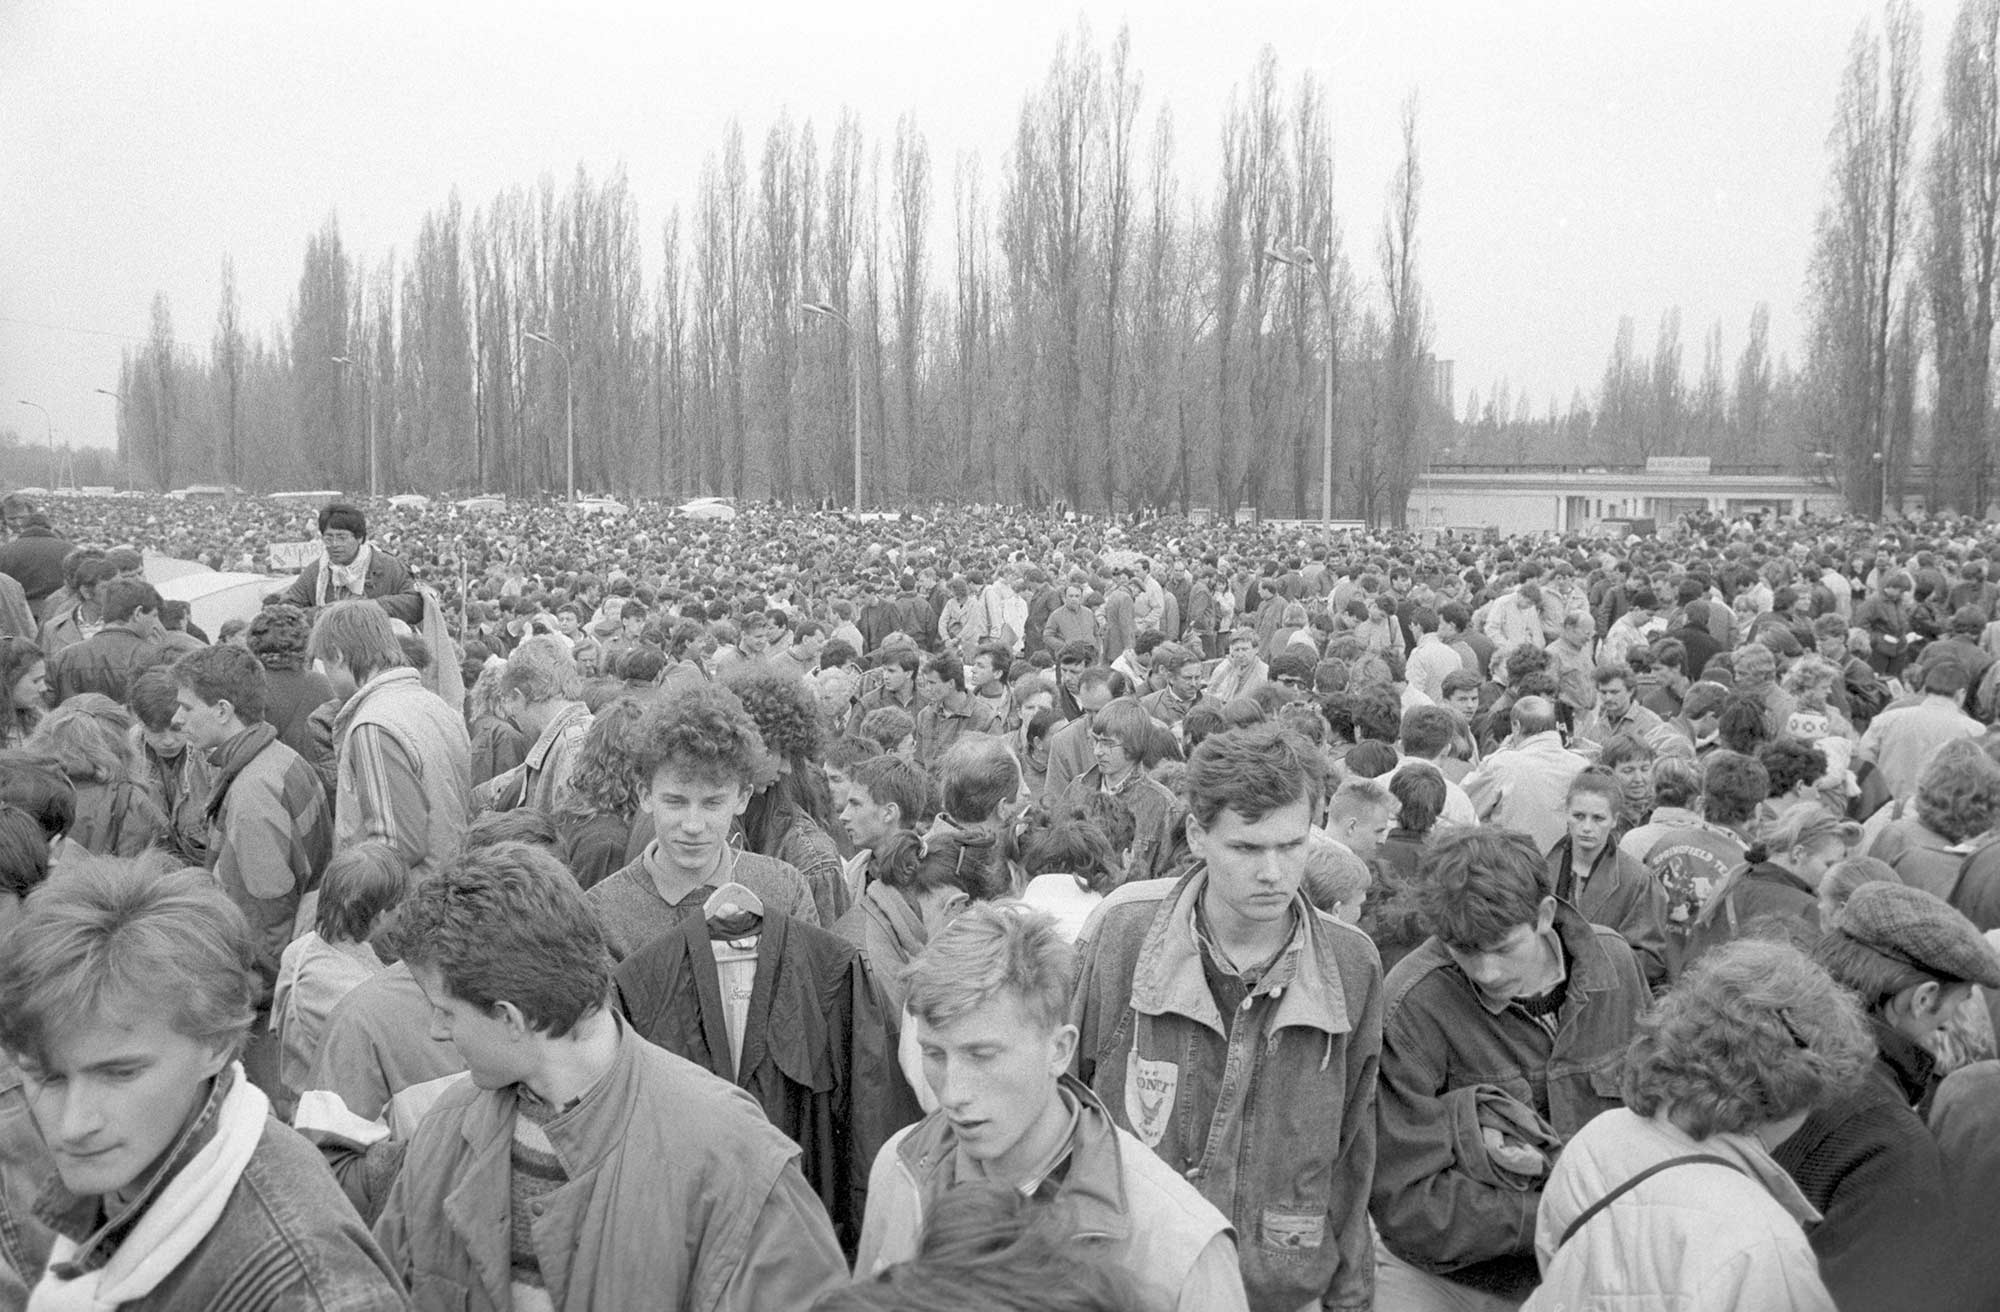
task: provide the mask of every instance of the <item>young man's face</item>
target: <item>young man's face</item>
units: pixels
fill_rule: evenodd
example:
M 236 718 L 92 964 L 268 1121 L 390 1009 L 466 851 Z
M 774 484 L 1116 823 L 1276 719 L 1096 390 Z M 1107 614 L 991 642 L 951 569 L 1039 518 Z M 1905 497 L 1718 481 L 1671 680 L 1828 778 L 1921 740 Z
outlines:
M 1116 776 L 1130 770 L 1134 762 L 1123 743 L 1116 738 L 1102 733 L 1093 732 L 1090 737 L 1091 748 L 1096 765 L 1106 776 Z
M 896 827 L 898 808 L 894 805 L 878 804 L 867 790 L 859 785 L 850 783 L 840 810 L 840 819 L 852 843 L 858 848 L 877 850 Z
M 1198 661 L 1190 661 L 1178 667 L 1172 674 L 1170 682 L 1171 689 L 1176 696 L 1183 699 L 1192 697 L 1199 688 L 1202 676 L 1202 664 Z
M 323 546 L 328 559 L 335 565 L 344 567 L 352 563 L 358 554 L 362 539 L 347 530 L 329 529 L 321 534 Z
M 975 657 L 968 671 L 968 677 L 975 686 L 983 689 L 988 688 L 999 680 L 999 672 L 995 669 L 990 655 L 984 654 Z
M 1397 812 L 1389 807 L 1384 806 L 1366 810 L 1356 816 L 1339 824 L 1335 836 L 1355 854 L 1365 861 L 1373 857 L 1394 826 Z
M 1207 863 L 1209 878 L 1208 896 L 1241 922 L 1264 924 L 1285 919 L 1304 873 L 1312 816 L 1310 802 L 1303 796 L 1253 822 L 1225 807 L 1211 828 L 1190 817 L 1187 834 L 1193 854 Z
M 1448 705 L 1469 721 L 1479 710 L 1479 695 L 1476 687 L 1456 690 L 1447 699 Z
M 1077 1036 L 1073 1025 L 1050 1027 L 1038 1022 L 1015 993 L 1004 990 L 982 1005 L 939 1025 L 916 1017 L 916 1036 L 924 1075 L 966 1156 L 981 1164 L 988 1176 L 1016 1185 L 1050 1151 L 1049 1134 L 1065 1115 L 1058 1092 L 1058 1077 L 1067 1069 Z
M 1616 679 L 1601 685 L 1598 690 L 1601 710 L 1606 718 L 1616 718 L 1623 715 L 1629 708 L 1633 699 L 1629 680 Z
M 704 877 L 713 872 L 721 858 L 732 822 L 745 811 L 752 791 L 742 782 L 702 777 L 670 762 L 657 770 L 640 804 L 654 821 L 661 855 L 668 865 L 682 874 Z
M 923 668 L 918 672 L 916 684 L 916 696 L 922 702 L 933 705 L 942 702 L 951 690 L 951 686 L 930 668 Z
M 894 661 L 884 667 L 883 684 L 884 690 L 893 695 L 900 695 L 909 687 L 911 677 L 910 672 Z
M 1554 898 L 1545 898 L 1539 907 L 1537 921 L 1515 925 L 1495 943 L 1480 951 L 1467 951 L 1447 945 L 1447 952 L 1479 990 L 1495 1002 L 1534 995 L 1542 990 L 1548 975 L 1550 950 L 1544 937 L 1553 930 Z
M 1082 674 L 1087 667 L 1084 662 L 1062 662 L 1059 668 L 1059 675 L 1062 687 L 1074 697 L 1077 693 Z
M 430 1006 L 429 1038 L 434 1042 L 450 1043 L 464 1061 L 475 1085 L 483 1089 L 499 1089 L 522 1080 L 527 1073 L 522 1035 L 502 1016 L 481 1008 L 453 994 L 438 968 L 412 964 L 411 972 Z
M 178 705 L 171 728 L 197 748 L 205 750 L 219 745 L 233 735 L 232 716 L 226 714 L 221 703 L 212 704 L 203 701 L 189 688 L 182 686 L 177 689 Z
M 207 1082 L 228 1063 L 229 1050 L 179 1034 L 161 1017 L 146 1015 L 141 1007 L 136 1013 L 109 1012 L 52 1041 L 45 1069 L 23 1059 L 24 1088 L 31 1112 L 64 1186 L 78 1195 L 97 1196 L 124 1190 L 140 1181 L 170 1149 L 208 1090 Z
M 763 653 L 770 647 L 771 631 L 768 626 L 757 626 L 742 631 L 739 647 L 747 655 L 755 656 Z
M 1615 807 L 1611 799 L 1594 792 L 1578 792 L 1567 803 L 1568 832 L 1575 852 L 1593 854 L 1600 852 L 1610 836 L 1615 823 Z

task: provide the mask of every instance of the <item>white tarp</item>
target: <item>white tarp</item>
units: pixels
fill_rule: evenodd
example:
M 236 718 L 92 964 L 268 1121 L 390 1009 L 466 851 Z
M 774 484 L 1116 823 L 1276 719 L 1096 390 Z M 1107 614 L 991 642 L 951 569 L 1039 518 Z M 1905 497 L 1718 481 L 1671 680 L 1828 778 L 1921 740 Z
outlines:
M 288 587 L 292 579 L 246 573 L 219 573 L 199 564 L 168 557 L 147 555 L 145 562 L 147 580 L 156 587 L 164 599 L 190 602 L 191 619 L 213 639 L 226 621 L 238 618 L 249 620 L 261 610 L 265 596 Z

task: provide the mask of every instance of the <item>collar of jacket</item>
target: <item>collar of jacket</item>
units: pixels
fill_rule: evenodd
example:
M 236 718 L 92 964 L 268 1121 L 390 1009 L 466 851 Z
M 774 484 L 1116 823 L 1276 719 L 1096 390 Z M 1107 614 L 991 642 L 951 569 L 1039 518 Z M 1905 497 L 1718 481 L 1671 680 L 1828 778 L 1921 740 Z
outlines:
M 1617 991 L 1618 984 L 1603 947 L 1597 941 L 1595 928 L 1571 903 L 1557 900 L 1553 927 L 1567 957 L 1565 981 L 1568 987 L 1568 995 L 1558 1015 L 1565 1018 L 1573 1014 L 1585 995 Z M 1425 946 L 1436 945 L 1437 954 L 1447 963 L 1462 985 L 1489 1012 L 1496 1015 L 1503 1013 L 1511 1002 L 1494 1007 L 1443 947 L 1434 935 Z
M 542 1126 L 569 1180 L 573 1182 L 597 1168 L 622 1142 L 638 1098 L 636 1054 L 643 1042 L 613 1006 L 606 1009 L 617 1027 L 617 1044 L 611 1067 L 587 1093 Z M 459 1126 L 463 1139 L 481 1155 L 497 1152 L 502 1179 L 505 1175 L 521 1088 L 517 1083 L 477 1100 Z M 460 1194 L 486 1192 L 493 1177 L 474 1167 L 446 1199 L 445 1211 L 455 1219 L 462 1205 L 469 1215 L 487 1208 L 483 1198 L 475 1207 Z
M 1532 734 L 1518 741 L 1512 750 L 1529 753 L 1540 754 L 1556 753 L 1567 754 L 1558 731 L 1551 729 Z
M 1131 1234 L 1130 1210 L 1123 1184 L 1121 1151 L 1112 1119 L 1095 1093 L 1071 1075 L 1060 1076 L 1060 1087 L 1078 1106 L 1077 1122 L 1071 1138 L 1068 1170 L 1058 1190 L 1058 1202 L 1067 1208 L 1071 1238 L 1118 1242 Z M 926 1206 L 957 1182 L 954 1166 L 957 1144 L 948 1117 L 938 1111 L 914 1128 L 898 1146 L 899 1160 L 915 1181 Z
M 363 683 L 341 708 L 335 720 L 334 731 L 337 739 L 344 736 L 363 705 L 372 697 L 389 688 L 406 685 L 422 688 L 421 680 L 417 671 L 410 666 L 402 665 L 378 672 Z
M 1645 1120 L 1660 1133 L 1685 1145 L 1687 1152 L 1712 1153 L 1732 1161 L 1768 1192 L 1775 1201 L 1803 1226 L 1813 1226 L 1824 1218 L 1805 1196 L 1797 1183 L 1756 1136 L 1741 1132 L 1720 1132 L 1703 1139 L 1694 1139 L 1661 1114 Z
M 1879 1068 L 1911 1106 L 1921 1103 L 1930 1093 L 1935 1080 L 1937 1063 L 1932 1053 L 1874 1013 L 1867 1018 L 1877 1046 Z
M 1195 909 L 1208 883 L 1205 862 L 1182 877 L 1151 921 L 1134 967 L 1131 995 L 1133 1010 L 1143 1015 L 1180 1014 L 1225 1035 L 1228 1031 L 1204 976 L 1194 920 Z M 1277 1006 L 1269 1027 L 1272 1034 L 1286 1027 L 1313 1028 L 1330 1035 L 1347 1034 L 1352 1028 L 1337 964 L 1324 938 L 1332 932 L 1299 892 L 1292 899 L 1293 936 L 1261 978 L 1251 996 L 1271 995 Z
M 857 904 L 865 915 L 877 923 L 907 958 L 912 958 L 921 951 L 928 937 L 919 914 L 902 895 L 876 878 L 870 881 Z
M 1744 877 L 1745 882 L 1753 880 L 1792 888 L 1817 898 L 1816 890 L 1788 869 L 1773 862 L 1767 861 L 1750 866 Z
M 574 727 L 580 727 L 590 716 L 587 705 L 580 701 L 566 703 L 550 720 L 524 758 L 527 768 L 537 770 L 544 768 L 550 755 L 563 735 Z

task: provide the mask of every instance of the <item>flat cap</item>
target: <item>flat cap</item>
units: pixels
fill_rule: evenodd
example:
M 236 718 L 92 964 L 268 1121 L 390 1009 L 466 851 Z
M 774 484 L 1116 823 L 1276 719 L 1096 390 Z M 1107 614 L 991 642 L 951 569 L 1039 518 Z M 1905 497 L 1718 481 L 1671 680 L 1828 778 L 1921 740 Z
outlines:
M 1878 883 L 1863 885 L 1853 893 L 1840 917 L 1839 932 L 1880 955 L 1947 981 L 1970 982 L 1991 988 L 2000 986 L 2000 954 L 1986 941 L 1967 917 L 1930 892 L 1899 884 Z

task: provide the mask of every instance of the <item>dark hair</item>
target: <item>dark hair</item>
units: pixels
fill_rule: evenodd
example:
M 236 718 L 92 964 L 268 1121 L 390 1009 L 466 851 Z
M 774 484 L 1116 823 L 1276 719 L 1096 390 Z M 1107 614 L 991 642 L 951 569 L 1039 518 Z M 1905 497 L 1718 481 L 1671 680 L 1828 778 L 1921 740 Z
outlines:
M 436 969 L 450 993 L 489 1015 L 501 1001 L 517 1007 L 532 1028 L 554 1038 L 569 1034 L 578 1022 L 604 1005 L 611 985 L 611 961 L 598 920 L 569 871 L 549 851 L 516 841 L 468 848 L 442 870 L 424 880 L 391 914 L 378 936 L 386 950 L 414 966 Z
M 161 605 L 160 595 L 152 585 L 140 580 L 114 578 L 103 587 L 99 599 L 101 617 L 108 623 L 121 623 L 129 620 L 137 611 L 144 610 L 157 613 Z
M 505 843 L 520 843 L 538 847 L 560 858 L 565 854 L 566 846 L 555 818 L 541 809 L 532 807 L 519 807 L 508 811 L 483 813 L 469 825 L 465 840 L 465 848 L 487 847 Z
M 75 821 L 76 792 L 66 777 L 52 765 L 17 750 L 0 752 L 0 802 L 18 809 L 33 818 L 49 841 L 67 833 Z
M 828 1292 L 812 1305 L 813 1312 L 1091 1312 L 1139 1312 L 1141 1304 L 1130 1277 L 1092 1247 L 1076 1244 L 1077 1221 L 1068 1203 L 1039 1204 L 1008 1185 L 974 1181 L 945 1190 L 931 1204 L 917 1257 Z
M 1800 784 L 1812 784 L 1825 775 L 1828 763 L 1824 752 L 1801 739 L 1787 735 L 1765 744 L 1758 750 L 1756 758 L 1768 775 L 1767 796 L 1776 797 L 1790 792 Z
M 1309 814 L 1316 812 L 1326 790 L 1326 772 L 1322 757 L 1296 735 L 1280 726 L 1265 724 L 1223 732 L 1206 738 L 1190 756 L 1184 784 L 1191 813 L 1205 829 L 1214 827 L 1226 809 L 1248 822 L 1255 823 L 1273 812 L 1304 799 Z
M 1392 772 L 1399 766 L 1400 760 L 1394 748 L 1385 742 L 1369 739 L 1358 744 L 1349 751 L 1341 763 L 1347 775 L 1369 778 L 1379 778 Z
M 1426 705 L 1411 708 L 1404 713 L 1399 737 L 1404 752 L 1413 757 L 1434 758 L 1446 750 L 1456 737 L 1457 721 L 1455 713 L 1442 706 Z
M 1085 891 L 1107 894 L 1118 884 L 1122 869 L 1116 850 L 1100 826 L 1090 819 L 1072 813 L 1057 817 L 1034 807 L 1024 819 L 1026 830 L 1019 837 L 1022 867 L 1030 877 L 1051 873 L 1072 874 Z
M 932 782 L 922 766 L 903 757 L 892 754 L 879 754 L 855 763 L 848 772 L 850 785 L 865 792 L 874 805 L 896 804 L 903 827 L 913 828 L 929 819 Z
M 1387 784 L 1400 808 L 1397 823 L 1399 828 L 1421 836 L 1431 832 L 1447 800 L 1446 780 L 1433 766 L 1416 764 L 1393 773 Z
M 322 507 L 317 518 L 318 532 L 322 535 L 331 530 L 340 530 L 348 532 L 359 539 L 367 539 L 367 530 L 365 514 L 357 505 L 342 501 L 334 501 Z
M 398 904 L 409 888 L 410 872 L 407 864 L 390 843 L 372 840 L 339 850 L 327 863 L 321 879 L 315 925 L 316 932 L 328 943 L 365 941 L 383 914 Z
M 49 872 L 49 837 L 34 817 L 12 805 L 0 804 L 0 893 L 9 893 L 24 899 L 47 879 Z
M 1481 952 L 1495 947 L 1519 925 L 1536 923 L 1543 900 L 1550 895 L 1545 859 L 1528 834 L 1492 825 L 1458 829 L 1437 837 L 1422 867 L 1415 891 L 1417 904 L 1427 928 L 1449 947 L 1463 952 Z
M 150 666 L 133 674 L 127 690 L 126 704 L 148 732 L 161 733 L 170 727 L 179 708 L 178 695 L 179 684 L 171 667 Z
M 237 717 L 246 725 L 261 723 L 265 718 L 267 689 L 265 668 L 255 655 L 241 646 L 225 644 L 191 651 L 174 664 L 174 677 L 178 685 L 187 689 L 202 702 L 211 706 L 225 700 L 229 701 Z
M 1769 777 L 1765 767 L 1756 760 L 1734 751 L 1718 750 L 1710 756 L 1703 771 L 1702 808 L 1704 818 L 1716 824 L 1732 825 L 1744 823 L 1754 814 L 1758 805 L 1769 797 Z

